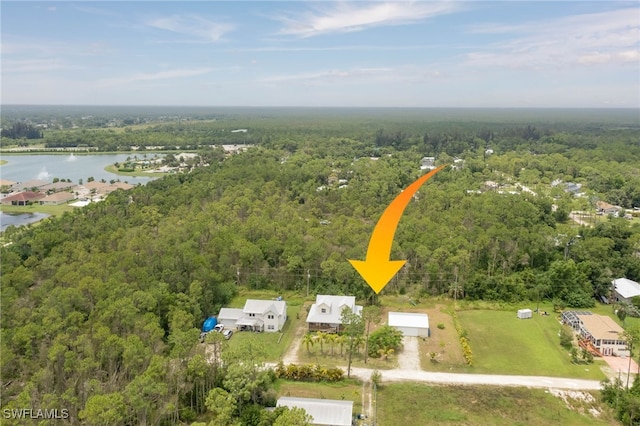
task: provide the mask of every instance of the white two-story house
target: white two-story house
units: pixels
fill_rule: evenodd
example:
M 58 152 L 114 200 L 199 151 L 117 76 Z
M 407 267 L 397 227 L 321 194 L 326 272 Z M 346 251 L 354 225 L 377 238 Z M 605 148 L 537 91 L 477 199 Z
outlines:
M 362 310 L 362 306 L 356 305 L 354 296 L 317 295 L 316 299 L 316 303 L 311 306 L 307 319 L 308 326 L 310 332 L 317 331 L 331 332 L 334 333 L 342 331 L 342 321 L 341 319 L 343 307 L 347 307 L 356 314 L 361 315 Z
M 262 300 L 248 299 L 242 309 L 234 308 L 222 308 L 217 318 L 218 323 L 223 324 L 225 328 L 255 331 L 276 332 L 282 330 L 287 318 L 287 311 L 286 302 L 281 300 Z

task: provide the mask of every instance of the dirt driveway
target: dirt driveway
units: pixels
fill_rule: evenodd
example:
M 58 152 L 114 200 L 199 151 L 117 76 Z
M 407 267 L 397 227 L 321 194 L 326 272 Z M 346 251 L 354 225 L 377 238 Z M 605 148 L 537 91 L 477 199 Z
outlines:
M 402 351 L 398 355 L 398 359 L 399 369 L 406 370 L 420 370 L 420 361 L 419 352 L 418 337 L 408 336 L 403 336 L 403 347 Z

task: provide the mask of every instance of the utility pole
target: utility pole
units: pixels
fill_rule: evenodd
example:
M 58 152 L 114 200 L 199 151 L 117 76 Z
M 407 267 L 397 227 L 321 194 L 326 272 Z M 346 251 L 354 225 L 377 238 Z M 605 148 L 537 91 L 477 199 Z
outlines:
M 309 290 L 310 276 L 310 271 L 311 270 L 307 269 L 307 288 L 306 295 L 308 298 L 309 294 Z

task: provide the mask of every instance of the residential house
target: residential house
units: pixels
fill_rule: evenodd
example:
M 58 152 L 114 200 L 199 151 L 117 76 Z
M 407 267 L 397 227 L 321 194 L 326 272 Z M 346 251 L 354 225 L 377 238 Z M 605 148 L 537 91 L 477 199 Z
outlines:
M 562 313 L 562 319 L 564 323 L 570 325 L 580 336 L 590 349 L 594 349 L 598 354 L 606 356 L 620 356 L 624 357 L 629 356 L 630 353 L 626 343 L 621 336 L 624 330 L 611 318 L 607 316 L 597 315 L 587 311 L 583 312 L 568 311 Z
M 17 184 L 17 182 L 3 179 L 2 179 L 0 179 L 0 198 L 4 198 L 8 196 L 12 195 L 13 189 L 11 188 Z
M 63 204 L 74 199 L 76 194 L 68 192 L 55 192 L 57 193 L 50 194 L 39 200 L 39 204 L 44 205 L 58 205 Z
M 20 192 L 16 194 L 5 197 L 1 200 L 2 204 L 8 205 L 25 206 L 36 202 L 45 197 L 46 194 L 39 192 L 24 191 L 26 192 Z
M 19 182 L 12 186 L 12 190 L 15 192 L 24 191 L 29 191 L 34 189 L 38 189 L 43 186 L 49 184 L 49 182 L 41 180 L 35 179 L 36 180 L 31 180 L 23 182 Z
M 311 424 L 321 426 L 351 426 L 353 421 L 353 401 L 345 400 L 318 399 L 312 398 L 283 397 L 279 398 L 276 405 L 279 407 L 298 408 L 304 409 L 307 414 L 311 416 Z
M 219 313 L 217 320 L 227 328 L 234 328 L 240 330 L 275 332 L 282 330 L 287 318 L 286 302 L 281 300 L 260 300 L 248 299 L 242 309 L 234 308 L 222 308 Z
M 620 278 L 612 280 L 612 289 L 613 299 L 617 302 L 623 302 L 631 304 L 631 299 L 636 296 L 640 296 L 640 284 L 636 282 L 626 278 Z
M 361 316 L 362 306 L 356 305 L 354 296 L 316 295 L 316 303 L 311 306 L 306 320 L 310 331 L 338 332 L 342 332 L 342 310 L 346 307 L 356 314 Z
M 43 192 L 49 193 L 54 192 L 65 191 L 71 189 L 76 186 L 76 184 L 69 182 L 58 181 L 58 182 L 48 184 L 40 187 L 39 190 Z
M 598 201 L 597 203 L 596 201 L 596 206 L 597 214 L 602 215 L 607 215 L 612 214 L 610 215 L 618 216 L 619 213 L 622 209 L 622 207 L 613 205 L 610 204 L 602 201 Z
M 432 170 L 436 168 L 435 161 L 435 157 L 423 157 L 421 160 L 420 170 Z

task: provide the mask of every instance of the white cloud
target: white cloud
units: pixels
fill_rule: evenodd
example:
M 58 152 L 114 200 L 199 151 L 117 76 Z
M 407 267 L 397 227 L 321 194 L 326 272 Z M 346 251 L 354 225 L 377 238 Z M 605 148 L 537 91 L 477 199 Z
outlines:
M 232 24 L 220 22 L 214 22 L 196 15 L 172 15 L 174 16 L 153 19 L 146 22 L 146 25 L 150 27 L 168 31 L 175 33 L 192 37 L 207 42 L 215 42 L 220 40 L 225 34 L 234 30 L 235 26 Z
M 309 37 L 335 32 L 348 32 L 359 31 L 369 28 L 379 26 L 401 25 L 414 23 L 434 16 L 456 12 L 461 9 L 461 3 L 443 2 L 382 2 L 365 3 L 354 2 L 350 3 L 340 3 L 331 8 L 327 7 L 295 17 L 281 17 L 277 19 L 283 22 L 284 26 L 279 32 L 279 34 Z
M 65 64 L 59 59 L 28 59 L 24 60 L 2 60 L 2 73 L 29 73 L 46 72 L 63 69 L 67 69 L 72 68 Z
M 350 85 L 357 84 L 384 83 L 410 83 L 423 82 L 443 77 L 442 73 L 435 69 L 428 67 L 401 66 L 397 67 L 359 67 L 348 69 L 336 69 L 302 73 L 272 76 L 260 79 L 257 83 L 276 84 L 284 83 L 288 84 L 321 85 L 330 85 L 340 83 L 346 83 Z
M 209 73 L 214 70 L 211 68 L 196 68 L 194 69 L 178 69 L 162 71 L 154 73 L 138 73 L 130 76 L 114 78 L 102 79 L 98 81 L 98 86 L 115 86 L 127 84 L 140 81 L 148 81 L 177 78 L 190 77 Z
M 488 67 L 499 67 L 517 69 L 534 69 L 563 68 L 568 66 L 606 64 L 626 64 L 636 62 L 640 49 L 640 21 L 638 21 L 639 8 L 627 8 L 599 13 L 578 15 L 540 22 L 533 22 L 520 25 L 497 27 L 496 33 L 518 32 L 524 35 L 505 42 L 499 42 L 468 54 L 466 63 L 471 66 Z M 483 26 L 470 28 L 471 33 L 491 32 L 491 26 Z

